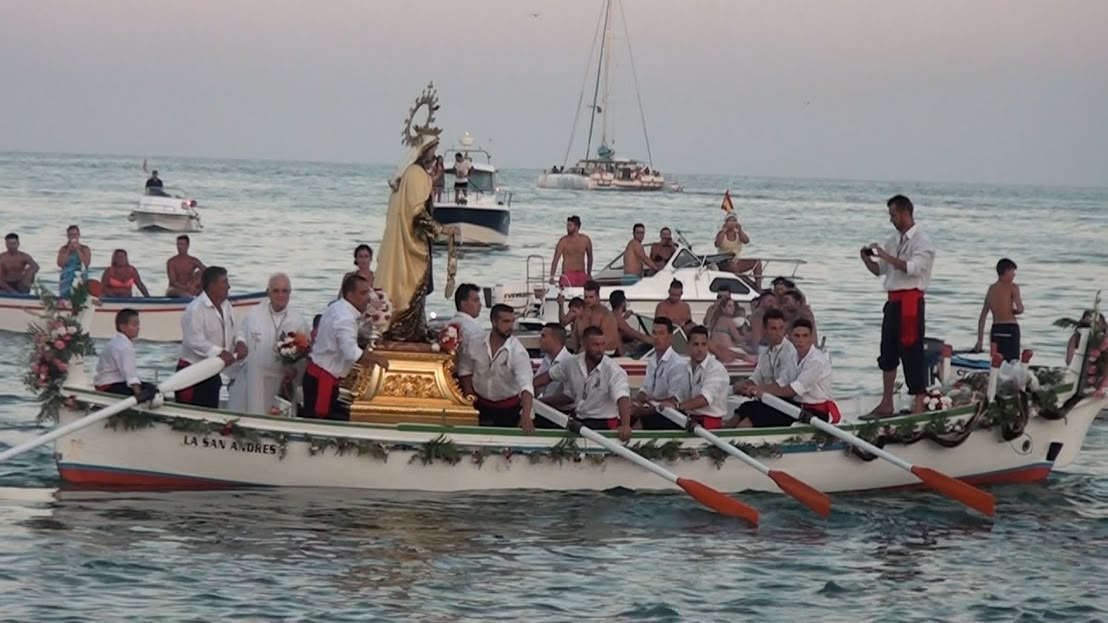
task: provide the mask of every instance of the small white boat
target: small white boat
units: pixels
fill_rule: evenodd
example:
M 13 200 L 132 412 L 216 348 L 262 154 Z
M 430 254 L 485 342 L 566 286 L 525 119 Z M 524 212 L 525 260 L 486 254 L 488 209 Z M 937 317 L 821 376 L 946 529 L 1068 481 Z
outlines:
M 510 231 L 512 192 L 497 186 L 497 168 L 491 164 L 491 155 L 479 146 L 475 146 L 473 139 L 467 131 L 456 146 L 445 151 L 443 155 L 447 175 L 453 175 L 454 154 L 462 154 L 465 159 L 475 154 L 484 156 L 485 162 L 473 162 L 468 178 L 468 187 L 466 195 L 459 203 L 455 201 L 455 192 L 451 184 L 447 184 L 440 197 L 435 197 L 433 203 L 433 216 L 442 225 L 457 225 L 461 232 L 455 243 L 465 246 L 507 246 Z
M 667 298 L 671 281 L 675 279 L 682 281 L 683 291 L 682 300 L 690 305 L 693 321 L 700 322 L 717 298 L 717 291 L 722 287 L 728 287 L 732 298 L 749 313 L 752 301 L 759 296 L 753 276 L 748 274 L 738 275 L 719 266 L 733 258 L 733 253 L 696 254 L 680 231 L 676 230 L 676 250 L 666 265 L 659 270 L 630 285 L 623 285 L 623 252 L 593 276 L 601 286 L 600 299 L 606 301 L 613 290 L 622 290 L 626 296 L 629 308 L 643 315 L 652 316 L 656 305 Z M 549 283 L 543 256 L 533 255 L 527 259 L 525 282 L 498 284 L 484 291 L 487 304 L 503 303 L 512 306 L 521 318 L 544 322 L 557 322 L 559 318 L 557 299 L 560 288 Z M 807 262 L 797 259 L 760 259 L 765 276 L 777 266 L 791 267 L 787 275 L 794 278 L 798 267 Z M 584 295 L 582 287 L 568 287 L 560 290 L 567 304 L 571 298 Z M 774 275 L 787 273 L 779 270 Z
M 138 201 L 137 207 L 130 213 L 128 220 L 135 223 L 138 230 L 189 233 L 199 232 L 203 230 L 196 200 L 189 197 L 181 189 L 166 187 L 152 187 L 147 189 L 143 196 Z
M 141 319 L 141 340 L 153 342 L 179 342 L 181 338 L 181 319 L 185 309 L 191 300 L 186 298 L 148 297 L 106 298 L 96 299 L 92 305 L 91 336 L 95 339 L 111 339 L 115 334 L 115 314 L 128 307 L 139 312 Z M 31 294 L 0 293 L 0 331 L 24 333 L 31 323 L 40 325 L 43 306 L 38 296 Z M 266 299 L 267 294 L 263 291 L 228 296 L 237 320 L 242 320 L 252 307 Z

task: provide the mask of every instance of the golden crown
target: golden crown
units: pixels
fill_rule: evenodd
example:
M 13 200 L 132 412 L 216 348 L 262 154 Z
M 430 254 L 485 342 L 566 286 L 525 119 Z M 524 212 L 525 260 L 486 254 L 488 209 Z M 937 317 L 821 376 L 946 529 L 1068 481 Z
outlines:
M 416 100 L 407 117 L 402 135 L 402 144 L 413 148 L 422 144 L 421 137 L 430 136 L 437 139 L 441 133 L 441 129 L 433 126 L 435 115 L 439 108 L 437 93 L 431 81 L 428 86 Z M 425 118 L 422 125 L 415 122 L 422 109 L 425 109 Z

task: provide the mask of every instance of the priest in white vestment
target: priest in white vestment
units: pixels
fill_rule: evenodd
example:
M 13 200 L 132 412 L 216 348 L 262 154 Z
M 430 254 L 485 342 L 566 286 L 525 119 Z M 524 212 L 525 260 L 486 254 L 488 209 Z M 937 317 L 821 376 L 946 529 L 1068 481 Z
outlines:
M 243 343 L 248 349 L 248 354 L 229 389 L 228 409 L 232 411 L 254 414 L 268 414 L 277 403 L 276 397 L 287 383 L 290 388 L 302 365 L 290 366 L 278 357 L 275 347 L 279 339 L 291 332 L 310 335 L 311 326 L 305 317 L 289 307 L 291 288 L 290 279 L 281 272 L 270 277 L 267 289 L 268 299 L 253 308 L 238 328 L 236 335 L 236 343 Z

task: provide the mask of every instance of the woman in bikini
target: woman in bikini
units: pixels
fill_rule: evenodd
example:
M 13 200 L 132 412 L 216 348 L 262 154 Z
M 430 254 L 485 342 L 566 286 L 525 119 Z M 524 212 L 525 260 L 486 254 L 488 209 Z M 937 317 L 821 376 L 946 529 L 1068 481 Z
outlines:
M 146 297 L 150 296 L 148 290 L 142 281 L 138 270 L 129 264 L 127 252 L 122 249 L 118 249 L 113 252 L 110 266 L 104 270 L 101 281 L 102 293 L 104 297 L 127 298 L 133 297 L 133 288 L 137 286 L 142 295 Z
M 744 343 L 745 335 L 740 331 L 735 322 L 736 305 L 734 299 L 728 299 L 721 302 L 710 321 L 708 327 L 710 335 L 709 350 L 722 364 L 730 363 L 745 353 L 735 346 Z
M 726 218 L 722 227 L 717 234 L 715 240 L 715 245 L 719 253 L 733 253 L 735 257 L 723 267 L 737 274 L 741 274 L 753 271 L 755 289 L 761 290 L 762 276 L 762 263 L 757 260 L 739 258 L 744 245 L 750 243 L 750 238 L 742 227 L 734 213 L 729 213 Z

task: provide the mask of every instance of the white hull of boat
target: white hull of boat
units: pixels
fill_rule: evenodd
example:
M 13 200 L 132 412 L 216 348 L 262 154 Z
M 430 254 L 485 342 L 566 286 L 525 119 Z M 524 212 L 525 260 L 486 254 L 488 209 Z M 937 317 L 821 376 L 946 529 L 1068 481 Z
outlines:
M 545 189 L 576 190 L 591 190 L 595 189 L 595 181 L 588 177 L 583 175 L 554 173 L 545 173 L 540 175 L 538 182 L 538 188 Z
M 567 490 L 599 490 L 621 487 L 637 490 L 676 489 L 674 485 L 604 451 L 585 439 L 574 439 L 582 455 L 528 459 L 527 453 L 549 452 L 566 439 L 565 431 L 542 431 L 529 435 L 514 429 L 420 425 L 377 425 L 236 414 L 167 403 L 155 412 L 163 419 L 146 428 L 90 426 L 56 441 L 55 456 L 62 480 L 79 485 L 190 488 L 232 486 L 337 487 L 386 490 L 473 491 L 524 489 Z M 1077 456 L 1092 421 L 1108 401 L 1090 396 L 1079 401 L 1062 420 L 1031 419 L 1020 438 L 1003 442 L 997 430 L 978 429 L 957 447 L 945 448 L 926 440 L 909 445 L 889 444 L 885 449 L 913 464 L 941 469 L 944 473 L 976 483 L 1029 482 L 1045 479 L 1052 469 L 1068 465 Z M 732 429 L 717 432 L 724 439 L 750 445 L 782 444 L 786 451 L 761 459 L 769 468 L 783 470 L 825 492 L 838 492 L 918 486 L 915 477 L 881 460 L 866 462 L 843 450 L 838 442 L 820 446 L 811 439 L 812 428 L 796 426 L 776 429 Z M 704 453 L 703 441 L 680 432 L 636 432 L 636 441 L 657 440 L 658 444 L 678 439 L 686 450 L 699 449 L 696 456 L 660 462 L 680 477 L 693 478 L 722 491 L 779 491 L 772 481 L 734 459 L 718 465 Z M 427 443 L 447 438 L 458 451 L 456 465 L 437 460 L 425 463 Z M 65 391 L 78 399 L 101 405 L 113 403 L 113 396 L 67 387 Z M 60 424 L 67 424 L 84 415 L 84 411 L 62 409 Z M 952 422 L 969 416 L 972 407 L 951 412 Z M 321 441 L 330 438 L 332 443 L 321 451 Z M 908 418 L 889 420 L 893 426 Z
M 511 220 L 510 206 L 497 204 L 489 200 L 467 205 L 459 205 L 452 203 L 435 204 L 434 209 L 435 220 L 444 225 L 455 225 L 460 229 L 460 235 L 456 242 L 463 246 L 502 246 L 508 244 Z M 444 240 L 438 244 L 445 244 Z
M 631 180 L 620 180 L 611 175 L 602 175 L 594 174 L 589 176 L 567 173 L 545 173 L 540 175 L 538 182 L 538 187 L 544 189 L 615 191 L 661 191 L 667 188 L 664 178 L 649 176 Z
M 181 338 L 181 319 L 190 299 L 157 297 L 141 298 L 104 298 L 92 306 L 91 335 L 94 339 L 109 339 L 115 335 L 114 319 L 117 312 L 125 308 L 132 308 L 140 313 L 142 327 L 140 339 L 153 342 L 179 342 Z M 0 331 L 24 332 L 32 322 L 39 322 L 43 308 L 40 298 L 29 294 L 0 294 Z M 252 307 L 266 299 L 265 291 L 229 296 L 236 319 L 242 320 Z
M 150 212 L 145 212 L 136 210 L 131 213 L 129 220 L 134 221 L 138 230 L 153 231 L 161 231 L 179 233 L 195 233 L 203 230 L 199 215 L 179 214 L 169 214 Z

